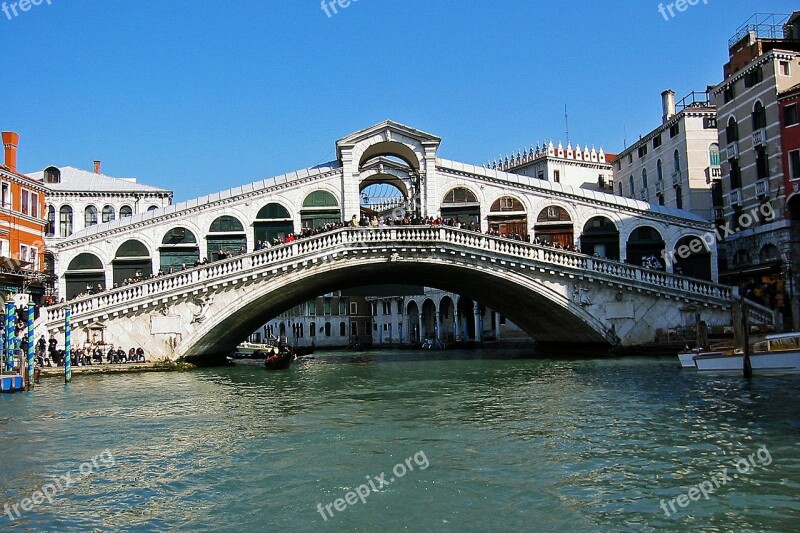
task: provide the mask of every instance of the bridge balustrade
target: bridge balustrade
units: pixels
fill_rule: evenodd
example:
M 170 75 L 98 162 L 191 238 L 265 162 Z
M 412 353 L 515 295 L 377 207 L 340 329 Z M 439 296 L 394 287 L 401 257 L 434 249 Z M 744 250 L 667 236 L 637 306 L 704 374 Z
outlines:
M 646 285 L 683 291 L 689 296 L 714 298 L 731 301 L 734 295 L 731 287 L 685 277 L 551 247 L 512 240 L 445 226 L 388 226 L 377 228 L 345 228 L 244 255 L 204 265 L 93 295 L 84 296 L 63 304 L 46 308 L 46 322 L 63 321 L 66 307 L 70 305 L 73 315 L 98 311 L 149 297 L 153 300 L 164 294 L 195 286 L 203 282 L 211 282 L 273 264 L 278 265 L 289 260 L 311 256 L 329 250 L 369 247 L 375 244 L 394 246 L 446 243 L 461 247 L 471 252 L 482 250 L 580 272 L 632 281 Z M 766 319 L 771 310 L 751 308 L 751 315 L 758 319 Z

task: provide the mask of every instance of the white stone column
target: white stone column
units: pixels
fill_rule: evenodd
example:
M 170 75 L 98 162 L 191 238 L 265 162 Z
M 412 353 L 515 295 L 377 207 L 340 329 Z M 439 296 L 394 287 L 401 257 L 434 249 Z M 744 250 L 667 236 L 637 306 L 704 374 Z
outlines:
M 482 319 L 478 302 L 473 302 L 473 308 L 475 327 L 475 340 L 482 343 Z
M 342 193 L 341 214 L 341 219 L 346 222 L 350 220 L 354 214 L 360 219 L 359 179 L 358 168 L 358 161 L 353 160 L 353 146 L 342 147 L 341 153 L 342 165 L 342 178 L 341 189 Z
M 439 197 L 438 182 L 436 172 L 436 152 L 439 144 L 435 142 L 423 142 L 425 153 L 424 168 L 420 169 L 421 174 L 424 181 L 422 185 L 423 197 L 421 200 L 424 208 L 423 216 L 438 216 L 440 207 L 439 202 Z

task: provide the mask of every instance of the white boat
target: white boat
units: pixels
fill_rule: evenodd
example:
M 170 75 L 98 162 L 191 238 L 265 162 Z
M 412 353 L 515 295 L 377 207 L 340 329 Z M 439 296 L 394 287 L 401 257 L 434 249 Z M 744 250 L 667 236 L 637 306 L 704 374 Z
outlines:
M 696 348 L 688 352 L 680 353 L 678 355 L 679 361 L 682 369 L 697 370 L 695 359 L 698 355 L 708 355 L 721 357 L 729 354 L 733 354 L 734 350 L 734 346 L 729 343 L 722 343 L 711 346 L 710 350 L 705 350 L 701 348 Z
M 790 333 L 769 335 L 753 343 L 750 357 L 751 367 L 754 375 L 800 373 L 800 333 Z M 743 373 L 744 365 L 744 355 L 738 348 L 735 352 L 727 354 L 703 353 L 693 356 L 698 373 L 731 374 Z
M 239 344 L 236 351 L 241 354 L 251 355 L 255 352 L 260 351 L 266 353 L 272 353 L 273 349 L 277 350 L 277 346 L 273 344 L 269 343 L 258 343 L 244 342 Z

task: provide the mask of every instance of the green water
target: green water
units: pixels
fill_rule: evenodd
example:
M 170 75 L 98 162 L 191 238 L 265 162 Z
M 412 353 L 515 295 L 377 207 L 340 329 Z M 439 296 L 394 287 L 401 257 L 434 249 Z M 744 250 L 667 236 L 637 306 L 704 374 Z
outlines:
M 0 396 L 0 505 L 9 505 L 16 530 L 39 531 L 628 531 L 666 530 L 741 531 L 795 531 L 800 529 L 800 408 L 796 399 L 800 376 L 755 379 L 717 378 L 681 372 L 673 359 L 499 360 L 401 360 L 414 354 L 402 353 L 375 357 L 365 353 L 357 363 L 331 355 L 285 372 L 269 373 L 260 368 L 226 368 L 177 373 L 77 377 L 69 387 L 51 378 L 33 393 Z M 676 498 L 703 482 L 710 483 L 726 467 L 730 478 L 706 498 L 679 506 Z M 74 475 L 58 493 L 25 511 L 18 506 L 58 476 Z M 764 446 L 746 474 L 738 474 L 735 461 Z M 672 499 L 676 512 L 666 516 L 659 503 Z M 346 498 L 349 491 L 370 492 L 362 499 Z M 0 516 L 0 529 L 7 529 L 12 519 Z

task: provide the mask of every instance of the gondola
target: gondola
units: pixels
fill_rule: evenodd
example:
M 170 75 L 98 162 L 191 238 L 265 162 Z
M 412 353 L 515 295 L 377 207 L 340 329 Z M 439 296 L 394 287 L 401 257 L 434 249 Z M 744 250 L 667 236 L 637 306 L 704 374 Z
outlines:
M 266 370 L 284 370 L 289 368 L 295 357 L 291 350 L 287 345 L 282 350 L 277 353 L 274 353 L 268 357 L 266 357 L 264 362 Z

